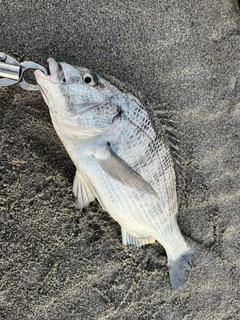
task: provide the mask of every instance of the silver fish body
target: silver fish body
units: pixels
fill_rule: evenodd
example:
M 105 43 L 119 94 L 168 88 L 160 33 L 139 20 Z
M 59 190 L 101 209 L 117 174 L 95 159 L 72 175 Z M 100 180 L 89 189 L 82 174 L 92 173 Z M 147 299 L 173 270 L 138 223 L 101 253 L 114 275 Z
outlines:
M 148 104 L 125 90 L 121 83 L 110 77 L 110 81 L 104 79 L 85 68 L 74 67 L 64 63 L 57 63 L 54 59 L 49 59 L 50 76 L 46 76 L 40 71 L 35 71 L 36 80 L 41 88 L 43 96 L 49 108 L 54 127 L 77 169 L 73 186 L 74 193 L 78 199 L 78 207 L 80 208 L 97 198 L 101 205 L 121 226 L 123 244 L 139 246 L 157 241 L 165 248 L 167 254 L 172 288 L 176 289 L 185 281 L 190 265 L 191 250 L 187 245 L 177 225 L 176 216 L 178 209 L 176 191 L 176 180 L 173 162 L 166 138 L 162 129 L 159 125 L 152 109 Z

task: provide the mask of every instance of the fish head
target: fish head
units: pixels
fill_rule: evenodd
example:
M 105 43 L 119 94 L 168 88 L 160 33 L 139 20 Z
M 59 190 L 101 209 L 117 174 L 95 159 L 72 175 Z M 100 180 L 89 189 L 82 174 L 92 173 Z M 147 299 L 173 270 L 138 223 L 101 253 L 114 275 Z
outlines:
M 40 70 L 35 71 L 36 80 L 40 87 L 44 99 L 49 108 L 53 123 L 58 133 L 62 133 L 79 138 L 86 138 L 100 134 L 110 128 L 114 121 L 118 113 L 119 108 L 114 98 L 121 92 L 107 81 L 95 73 L 86 68 L 73 66 L 63 62 L 58 64 L 52 57 L 48 61 L 50 74 L 46 75 Z

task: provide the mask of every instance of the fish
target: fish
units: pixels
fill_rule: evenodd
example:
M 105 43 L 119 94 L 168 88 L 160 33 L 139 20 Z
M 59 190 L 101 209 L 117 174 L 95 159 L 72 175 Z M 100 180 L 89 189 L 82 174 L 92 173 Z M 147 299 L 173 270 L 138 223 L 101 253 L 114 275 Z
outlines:
M 76 172 L 73 184 L 73 191 L 77 199 L 77 208 L 81 209 L 97 198 L 100 204 L 121 227 L 122 241 L 123 245 L 132 245 L 138 247 L 157 241 L 164 247 L 167 257 L 172 289 L 176 290 L 187 280 L 191 265 L 193 249 L 187 245 L 177 223 L 178 204 L 176 188 L 176 177 L 173 160 L 167 138 L 161 125 L 151 106 L 141 93 L 130 90 L 120 81 L 111 76 L 101 76 L 87 68 L 75 66 L 49 58 L 49 75 L 44 74 L 40 69 L 35 71 L 35 77 L 45 101 L 48 106 L 54 128 L 73 162 L 76 168 Z

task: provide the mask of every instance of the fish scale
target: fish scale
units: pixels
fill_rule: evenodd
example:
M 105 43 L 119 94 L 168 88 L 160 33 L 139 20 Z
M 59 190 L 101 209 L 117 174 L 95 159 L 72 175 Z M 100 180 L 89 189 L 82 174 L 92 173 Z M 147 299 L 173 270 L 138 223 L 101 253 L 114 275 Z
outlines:
M 50 75 L 46 76 L 40 71 L 35 72 L 36 79 L 42 91 L 43 96 L 49 108 L 54 127 L 77 169 L 73 186 L 74 193 L 78 199 L 77 205 L 80 209 L 96 198 L 102 206 L 121 226 L 123 244 L 139 246 L 152 243 L 156 240 L 162 244 L 167 254 L 172 288 L 176 289 L 185 282 L 189 271 L 192 251 L 186 243 L 177 224 L 176 217 L 178 209 L 176 190 L 176 180 L 173 162 L 165 134 L 156 117 L 152 108 L 142 96 L 134 92 L 130 93 L 122 83 L 112 77 L 103 78 L 87 69 L 79 67 L 74 67 L 65 63 L 57 63 L 54 59 L 49 59 Z
M 160 199 L 163 199 L 167 205 L 171 207 L 169 210 L 169 214 L 175 215 L 177 210 L 172 209 L 177 207 L 175 180 L 175 176 L 173 168 L 173 165 L 168 147 L 157 140 L 155 140 L 156 136 L 154 132 L 152 132 L 152 138 L 150 134 L 146 135 L 151 137 L 146 142 L 138 139 L 140 138 L 136 135 L 136 133 L 134 137 L 134 128 L 132 126 L 128 126 L 132 132 L 126 132 L 125 137 L 131 136 L 131 140 L 129 140 L 127 145 L 129 150 L 131 150 L 131 153 L 137 155 L 136 159 L 134 162 L 131 156 L 127 154 L 125 149 L 125 147 L 123 151 L 119 150 L 119 152 L 122 156 L 125 152 L 125 158 L 132 166 L 136 170 L 150 183 L 154 186 L 154 189 L 158 192 Z M 140 111 L 137 116 L 139 118 L 138 122 L 138 126 L 140 126 L 142 117 Z M 142 156 L 144 161 L 141 167 L 142 162 L 138 160 Z M 151 152 L 153 148 L 154 152 Z M 123 142 L 121 145 L 124 146 Z M 151 141 L 156 141 L 155 143 Z M 162 187 L 164 184 L 164 188 Z

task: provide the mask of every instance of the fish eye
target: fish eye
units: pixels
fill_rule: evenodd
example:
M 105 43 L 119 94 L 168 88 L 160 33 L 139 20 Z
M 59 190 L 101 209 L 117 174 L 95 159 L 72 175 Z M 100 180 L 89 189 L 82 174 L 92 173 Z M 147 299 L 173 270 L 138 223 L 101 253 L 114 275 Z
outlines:
M 83 76 L 83 80 L 87 85 L 92 86 L 96 86 L 98 83 L 98 79 L 96 75 L 95 74 L 87 73 Z

